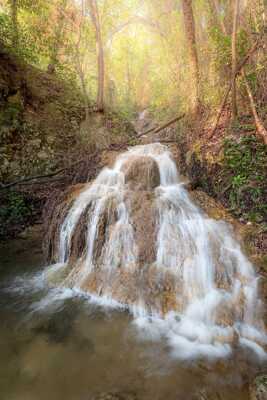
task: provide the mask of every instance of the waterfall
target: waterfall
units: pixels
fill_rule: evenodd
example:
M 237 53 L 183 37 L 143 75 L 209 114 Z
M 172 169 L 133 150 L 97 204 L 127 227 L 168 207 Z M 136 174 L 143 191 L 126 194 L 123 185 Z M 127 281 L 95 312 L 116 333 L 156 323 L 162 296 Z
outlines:
M 225 222 L 212 220 L 193 203 L 180 178 L 175 164 L 166 146 L 155 143 L 147 145 L 133 147 L 118 157 L 113 168 L 104 168 L 94 182 L 88 184 L 71 205 L 60 226 L 57 262 L 65 271 L 61 285 L 81 290 L 104 301 L 127 307 L 134 316 L 134 320 L 142 334 L 151 338 L 165 338 L 172 347 L 174 356 L 185 359 L 206 356 L 214 359 L 230 356 L 234 350 L 251 352 L 261 360 L 266 359 L 265 347 L 267 339 L 262 318 L 262 304 L 258 294 L 258 278 L 253 267 L 244 254 L 230 227 Z M 72 254 L 75 241 L 82 242 L 76 227 L 86 223 L 85 247 L 76 259 Z

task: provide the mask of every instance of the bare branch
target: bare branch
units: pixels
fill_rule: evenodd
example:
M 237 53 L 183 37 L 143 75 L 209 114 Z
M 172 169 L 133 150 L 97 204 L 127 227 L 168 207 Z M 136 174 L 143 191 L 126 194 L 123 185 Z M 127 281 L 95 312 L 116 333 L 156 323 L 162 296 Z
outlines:
M 242 67 L 242 76 L 244 80 L 245 85 L 248 96 L 249 97 L 250 105 L 254 119 L 257 132 L 258 136 L 262 139 L 267 146 L 267 131 L 264 126 L 257 112 L 255 101 L 249 84 L 244 70 Z
M 228 97 L 232 89 L 233 81 L 232 79 L 226 91 L 222 102 L 217 115 L 214 127 L 207 139 L 211 139 L 216 131 L 222 114 L 227 102 Z M 236 77 L 239 75 L 242 69 L 246 64 L 254 53 L 261 45 L 261 38 L 259 38 L 254 44 L 248 52 L 247 54 L 239 65 L 236 69 Z
M 155 128 L 155 127 L 148 130 L 144 132 L 137 135 L 137 138 L 139 138 L 151 132 L 157 133 L 166 128 L 185 117 L 185 114 L 183 114 L 179 116 L 172 119 L 163 125 L 162 125 L 159 127 Z

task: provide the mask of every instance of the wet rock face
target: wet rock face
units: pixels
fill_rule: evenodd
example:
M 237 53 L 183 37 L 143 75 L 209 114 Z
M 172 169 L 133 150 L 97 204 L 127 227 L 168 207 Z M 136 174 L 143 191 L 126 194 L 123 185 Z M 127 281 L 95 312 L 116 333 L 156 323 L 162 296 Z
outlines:
M 177 346 L 188 346 L 190 355 L 196 351 L 196 344 L 203 342 L 203 333 L 198 333 L 200 319 L 206 330 L 207 343 L 211 346 L 215 343 L 217 357 L 218 351 L 225 357 L 225 348 L 220 345 L 224 343 L 231 344 L 235 349 L 239 339 L 239 331 L 224 328 L 235 326 L 235 321 L 243 321 L 247 311 L 246 286 L 255 287 L 256 276 L 251 273 L 251 266 L 242 254 L 241 250 L 226 222 L 216 220 L 227 219 L 224 212 L 202 192 L 198 191 L 188 194 L 183 187 L 182 181 L 179 177 L 173 161 L 166 147 L 158 144 L 152 144 L 145 146 L 137 146 L 120 155 L 112 167 L 103 169 L 92 183 L 72 188 L 61 197 L 55 207 L 47 234 L 48 238 L 47 248 L 51 260 L 57 262 L 57 266 L 51 266 L 48 272 L 51 284 L 57 284 L 62 275 L 61 283 L 66 287 L 77 287 L 83 291 L 101 298 L 105 301 L 113 301 L 147 317 L 157 315 L 166 318 L 178 338 Z M 253 315 L 261 317 L 262 310 L 256 294 L 252 304 L 259 304 Z M 202 213 L 194 203 L 200 204 L 206 213 Z
M 126 162 L 122 169 L 125 175 L 125 182 L 131 190 L 152 190 L 156 188 L 156 187 L 160 185 L 160 175 L 158 166 L 156 162 L 153 158 L 145 156 L 141 156 L 139 157 L 133 156 Z
M 47 204 L 45 210 L 46 216 L 44 226 L 45 235 L 44 236 L 43 249 L 46 260 L 50 263 L 56 263 L 59 255 L 59 239 L 61 226 L 69 210 L 74 202 L 76 197 L 86 188 L 86 184 L 79 184 L 77 185 L 71 186 L 66 190 L 58 195 L 55 199 L 52 199 L 51 204 Z M 87 224 L 82 224 L 78 225 L 74 236 L 73 234 L 74 241 L 78 245 L 72 247 L 77 256 L 81 255 L 84 249 L 85 237 L 87 228 Z M 85 213 L 82 214 L 83 218 L 85 218 Z
M 154 189 L 160 185 L 160 175 L 158 166 L 156 162 L 152 157 L 144 156 L 132 156 L 125 164 L 122 169 L 125 175 L 125 182 L 130 190 L 126 194 L 126 202 L 130 211 L 130 215 L 134 232 L 134 236 L 138 249 L 138 261 L 141 265 L 153 263 L 156 258 L 156 247 L 157 231 L 156 227 L 157 223 L 157 214 L 155 204 L 155 200 Z
M 106 285 L 107 278 L 112 291 L 112 296 L 125 304 L 131 304 L 138 300 L 139 293 L 141 290 L 147 304 L 152 307 L 155 302 L 161 304 L 161 308 L 167 311 L 176 307 L 175 298 L 169 292 L 175 292 L 173 277 L 169 277 L 159 285 L 157 283 L 159 279 L 157 271 L 154 267 L 157 255 L 158 212 L 156 202 L 155 190 L 160 184 L 160 175 L 158 165 L 152 157 L 144 156 L 131 156 L 122 167 L 125 178 L 125 190 L 123 194 L 125 205 L 129 213 L 129 217 L 133 231 L 133 239 L 136 245 L 135 265 L 127 265 L 120 263 L 116 272 L 108 277 L 106 269 L 102 267 L 105 263 L 105 252 L 112 237 L 118 228 L 119 217 L 118 212 L 118 204 L 113 193 L 107 200 L 97 223 L 97 233 L 94 245 L 92 260 L 96 268 L 89 274 L 88 278 L 83 282 L 82 289 L 92 293 L 98 293 L 99 289 Z M 47 232 L 46 246 L 49 262 L 57 262 L 61 227 L 71 208 L 74 201 L 89 185 L 78 185 L 70 188 L 59 199 L 59 203 L 55 205 Z M 81 214 L 73 231 L 69 249 L 68 282 L 69 286 L 73 286 L 86 258 L 88 227 L 88 221 L 92 220 L 93 202 L 85 208 Z M 118 248 L 115 256 L 119 257 L 122 249 Z M 142 270 L 141 280 L 138 271 Z
M 134 236 L 138 249 L 138 261 L 142 266 L 146 263 L 153 263 L 156 259 L 156 249 L 157 231 L 156 227 L 157 223 L 157 213 L 156 211 L 154 194 L 150 191 L 132 191 L 127 193 L 127 201 L 129 204 L 129 208 L 131 211 L 131 215 L 130 213 L 133 228 L 134 230 Z
M 154 189 L 160 185 L 160 179 L 159 170 L 157 164 L 153 158 L 144 156 L 145 157 L 133 157 L 125 163 L 124 169 L 126 185 L 130 189 L 125 192 L 125 201 L 130 212 L 130 217 L 134 232 L 134 239 L 138 248 L 138 262 L 143 266 L 155 262 L 156 258 L 157 224 L 158 215 L 157 214 Z M 72 187 L 61 196 L 60 202 L 55 208 L 52 221 L 48 228 L 48 243 L 46 243 L 48 259 L 54 262 L 56 261 L 58 254 L 60 228 L 75 199 L 81 191 L 85 189 L 87 185 L 77 185 Z M 98 230 L 97 239 L 94 249 L 94 260 L 96 264 L 101 263 L 101 253 L 118 219 L 116 212 L 116 203 L 111 198 L 106 205 L 98 223 Z M 90 206 L 87 206 L 81 215 L 72 235 L 71 245 L 69 254 L 70 258 L 73 263 L 83 255 L 86 248 L 86 238 L 88 226 L 87 221 L 90 216 Z

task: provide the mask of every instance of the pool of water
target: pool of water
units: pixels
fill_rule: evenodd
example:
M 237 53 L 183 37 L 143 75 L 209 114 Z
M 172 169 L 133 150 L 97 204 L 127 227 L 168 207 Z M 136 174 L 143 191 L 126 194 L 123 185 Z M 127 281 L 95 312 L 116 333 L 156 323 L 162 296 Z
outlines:
M 117 399 L 164 400 L 193 399 L 244 400 L 249 399 L 248 383 L 258 368 L 248 360 L 232 359 L 210 364 L 205 360 L 182 362 L 172 358 L 167 343 L 142 338 L 127 312 L 102 307 L 89 301 L 87 297 L 76 295 L 68 290 L 57 291 L 44 287 L 42 280 L 42 268 L 43 262 L 40 247 L 34 243 L 26 251 L 23 243 L 18 246 L 13 242 L 1 248 L 0 317 L 0 400 L 87 400 L 96 398 L 102 393 L 119 393 Z M 51 302 L 51 292 L 54 296 Z

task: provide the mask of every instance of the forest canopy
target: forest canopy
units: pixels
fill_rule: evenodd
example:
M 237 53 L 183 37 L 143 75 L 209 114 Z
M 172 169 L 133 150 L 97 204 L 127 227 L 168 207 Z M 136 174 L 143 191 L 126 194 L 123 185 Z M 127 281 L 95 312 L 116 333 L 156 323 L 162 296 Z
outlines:
M 57 171 L 66 171 L 79 160 L 88 166 L 88 155 L 93 156 L 91 164 L 95 164 L 94 153 L 107 148 L 123 148 L 147 140 L 178 144 L 184 171 L 193 182 L 193 187 L 200 187 L 223 202 L 235 215 L 244 219 L 259 222 L 266 221 L 267 68 L 267 0 L 26 0 L 0 0 L 0 174 L 2 190 L 15 187 L 23 181 L 36 176 L 58 178 Z M 66 183 L 72 174 L 66 172 Z M 18 209 L 11 204 L 8 210 Z M 82 176 L 80 182 L 89 177 Z
M 232 99 L 233 115 L 237 113 L 237 102 L 241 103 L 249 85 L 252 97 L 256 92 L 258 104 L 264 102 L 264 90 L 267 85 L 265 65 L 264 36 L 266 32 L 266 4 L 264 0 L 68 0 L 1 0 L 0 5 L 0 36 L 3 44 L 28 62 L 52 74 L 56 74 L 70 83 L 81 87 L 86 105 L 95 104 L 100 111 L 106 107 L 118 109 L 126 114 L 147 108 L 171 114 L 176 110 L 183 112 L 219 107 L 229 83 L 232 79 Z M 236 79 L 237 67 L 246 56 L 256 42 L 258 49 L 244 65 L 245 70 Z

